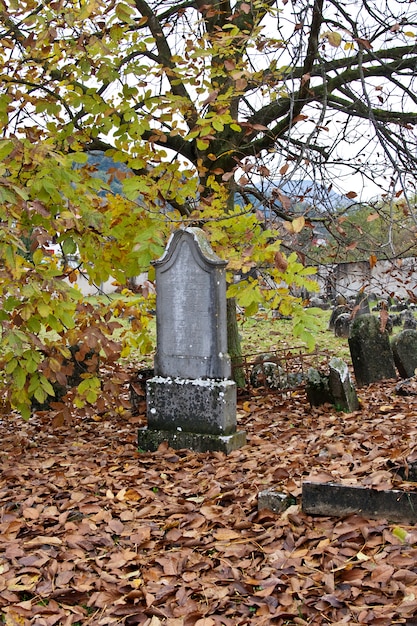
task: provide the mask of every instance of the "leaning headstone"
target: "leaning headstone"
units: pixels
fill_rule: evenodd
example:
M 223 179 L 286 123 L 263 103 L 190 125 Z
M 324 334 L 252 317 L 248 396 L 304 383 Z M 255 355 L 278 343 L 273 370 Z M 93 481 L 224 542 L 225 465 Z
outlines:
M 401 378 L 410 378 L 416 375 L 417 363 L 417 330 L 407 329 L 402 331 L 392 339 L 391 345 L 394 361 Z
M 328 403 L 333 405 L 341 411 L 352 412 L 359 409 L 359 402 L 353 384 L 352 384 L 347 364 L 339 358 L 333 357 L 329 362 L 329 375 L 312 368 L 307 371 L 306 382 L 306 392 L 308 401 L 312 407 L 322 405 Z
M 246 433 L 236 430 L 236 384 L 230 379 L 231 371 L 230 359 L 227 353 L 225 261 L 219 258 L 210 247 L 203 231 L 198 228 L 187 228 L 176 231 L 169 240 L 164 256 L 155 262 L 157 299 L 156 304 L 157 347 L 155 359 L 155 376 L 147 381 L 147 427 L 139 430 L 138 443 L 140 448 L 155 451 L 162 442 L 166 442 L 175 449 L 187 448 L 202 452 L 210 450 L 229 452 L 245 444 Z
M 358 411 L 359 407 L 359 401 L 354 387 L 351 380 L 347 364 L 341 359 L 334 356 L 329 362 L 329 386 L 330 392 L 333 398 L 333 404 L 340 410 L 348 412 Z
M 380 326 L 377 318 L 371 314 L 357 316 L 352 325 L 350 335 L 348 339 L 351 357 L 357 385 L 360 387 L 380 380 L 396 378 L 396 372 L 392 352 L 387 331 L 381 332 Z

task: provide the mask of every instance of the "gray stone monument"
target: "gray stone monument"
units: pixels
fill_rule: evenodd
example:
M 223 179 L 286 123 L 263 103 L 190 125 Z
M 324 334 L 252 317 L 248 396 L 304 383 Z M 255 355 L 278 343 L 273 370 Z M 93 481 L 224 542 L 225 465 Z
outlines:
M 365 314 L 355 318 L 351 328 L 351 332 L 348 340 L 352 362 L 356 380 L 357 386 L 360 387 L 380 380 L 396 378 L 396 372 L 394 364 L 392 352 L 387 331 L 381 332 L 379 322 L 377 318 L 371 314 Z
M 399 373 L 402 378 L 410 378 L 416 376 L 417 362 L 417 330 L 407 329 L 402 331 L 392 339 L 391 343 L 394 361 Z
M 155 376 L 147 381 L 147 427 L 139 430 L 138 443 L 140 448 L 155 451 L 163 440 L 176 449 L 187 448 L 199 451 L 217 450 L 227 453 L 246 444 L 246 432 L 236 430 L 236 385 L 231 379 L 231 366 L 227 350 L 225 261 L 217 257 L 209 245 L 203 231 L 198 228 L 187 228 L 176 231 L 169 240 L 164 256 L 155 262 L 157 298 L 156 307 L 157 345 L 155 360 Z

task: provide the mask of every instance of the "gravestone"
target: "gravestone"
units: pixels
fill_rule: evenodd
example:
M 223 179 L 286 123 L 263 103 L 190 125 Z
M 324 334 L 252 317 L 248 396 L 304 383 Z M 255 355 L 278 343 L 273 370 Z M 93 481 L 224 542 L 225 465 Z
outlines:
M 361 387 L 380 380 L 396 378 L 396 372 L 392 352 L 387 331 L 381 332 L 379 322 L 377 318 L 371 314 L 365 314 L 355 318 L 351 328 L 350 336 L 348 340 L 352 362 L 356 380 L 357 386 Z
M 348 305 L 344 304 L 339 304 L 341 305 L 338 305 L 333 309 L 330 317 L 328 329 L 330 330 L 334 330 L 335 328 L 335 323 L 338 317 L 342 314 L 351 314 L 351 309 Z
M 246 433 L 236 430 L 236 384 L 230 379 L 231 373 L 230 357 L 227 353 L 225 261 L 217 257 L 209 245 L 203 231 L 198 228 L 187 228 L 176 231 L 172 236 L 162 257 L 154 263 L 156 274 L 156 316 L 157 346 L 154 366 L 155 376 L 147 381 L 147 427 L 140 429 L 138 437 L 139 448 L 155 451 L 163 440 L 175 449 L 187 448 L 199 451 L 217 450 L 227 453 L 245 444 Z
M 324 374 L 313 368 L 309 368 L 306 375 L 306 395 L 311 407 L 320 406 L 327 403 L 329 404 L 333 404 L 333 397 L 329 388 L 329 379 L 328 375 Z
M 399 373 L 402 378 L 410 378 L 414 376 L 417 366 L 417 330 L 407 329 L 400 332 L 397 336 L 393 338 L 391 344 L 394 361 Z
M 347 364 L 339 358 L 333 357 L 329 362 L 329 374 L 325 374 L 311 367 L 307 372 L 306 387 L 306 394 L 311 406 L 319 406 L 328 403 L 333 405 L 339 410 L 349 412 L 357 411 L 359 408 L 359 403 L 358 398 L 350 377 Z
M 413 330 L 417 328 L 417 321 L 415 318 L 413 311 L 409 310 L 407 310 L 403 312 L 402 316 L 403 324 L 403 328 L 404 330 L 408 330 L 412 329 Z
M 357 411 L 359 408 L 359 403 L 358 398 L 350 377 L 347 364 L 339 358 L 333 357 L 329 362 L 329 387 L 333 400 L 333 404 L 340 410 L 350 412 Z
M 336 337 L 343 338 L 348 338 L 350 333 L 350 329 L 352 321 L 352 315 L 348 313 L 345 313 L 338 316 L 335 322 L 334 327 L 334 332 Z

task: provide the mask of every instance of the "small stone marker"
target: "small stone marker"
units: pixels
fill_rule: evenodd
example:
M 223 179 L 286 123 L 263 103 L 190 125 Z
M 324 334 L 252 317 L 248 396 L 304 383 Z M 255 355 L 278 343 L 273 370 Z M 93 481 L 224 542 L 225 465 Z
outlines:
M 400 332 L 397 336 L 392 339 L 391 344 L 394 361 L 399 373 L 402 378 L 410 378 L 415 376 L 415 371 L 417 367 L 417 330 L 407 329 Z
M 203 231 L 197 227 L 178 230 L 171 236 L 164 255 L 155 262 L 157 298 L 156 307 L 157 345 L 155 360 L 155 376 L 147 381 L 147 428 L 139 429 L 138 442 L 140 448 L 155 451 L 161 442 L 166 441 L 173 449 L 187 448 L 199 451 L 217 450 L 227 453 L 246 444 L 246 432 L 236 430 L 236 384 L 230 379 L 231 371 L 230 359 L 227 353 L 225 261 L 217 257 L 209 245 Z
M 359 403 L 356 392 L 351 380 L 347 364 L 339 358 L 333 357 L 329 362 L 329 374 L 327 375 L 311 367 L 307 372 L 306 391 L 307 397 L 312 407 L 322 405 L 326 403 L 332 404 L 339 410 L 350 412 L 355 411 L 359 409 Z
M 392 352 L 387 331 L 381 332 L 379 323 L 376 317 L 371 314 L 365 314 L 355 318 L 351 328 L 350 336 L 348 340 L 353 367 L 358 388 L 380 380 L 396 378 L 396 372 L 394 364 Z
M 359 408 L 359 403 L 357 395 L 351 380 L 347 364 L 339 358 L 333 357 L 329 362 L 329 386 L 330 392 L 333 398 L 333 404 L 340 410 L 350 412 L 357 411 Z
M 283 493 L 275 491 L 273 489 L 270 489 L 259 492 L 258 497 L 258 510 L 267 509 L 272 511 L 275 513 L 281 513 L 286 510 L 290 506 L 296 502 L 294 498 L 290 495 Z
M 302 486 L 302 509 L 304 513 L 311 515 L 344 517 L 353 514 L 357 514 L 369 518 L 384 518 L 392 522 L 399 522 L 412 524 L 417 522 L 417 493 L 398 490 L 379 490 L 358 486 L 350 486 L 332 483 L 324 483 L 304 482 Z

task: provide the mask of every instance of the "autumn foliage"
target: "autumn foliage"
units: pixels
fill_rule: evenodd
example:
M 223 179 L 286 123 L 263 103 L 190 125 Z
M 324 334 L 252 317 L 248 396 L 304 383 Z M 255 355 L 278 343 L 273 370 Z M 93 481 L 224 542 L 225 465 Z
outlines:
M 0 544 L 1 553 L 0 612 L 6 625 L 137 624 L 144 626 L 199 626 L 369 624 L 380 626 L 411 623 L 417 613 L 416 586 L 417 535 L 414 527 L 352 515 L 344 519 L 306 516 L 302 511 L 300 497 L 302 480 L 335 481 L 381 489 L 414 489 L 414 485 L 400 477 L 406 475 L 407 460 L 415 460 L 416 396 L 397 396 L 394 380 L 369 386 L 361 392 L 362 410 L 348 415 L 329 407 L 309 409 L 303 392 L 293 393 L 291 398 L 272 395 L 241 399 L 238 406 L 238 424 L 248 432 L 248 444 L 230 455 L 173 450 L 162 445 L 156 453 L 136 451 L 136 428 L 144 423 L 143 404 L 136 419 L 125 411 L 116 418 L 77 419 L 73 427 L 51 425 L 46 413 L 24 424 L 15 416 L 1 421 Z M 257 508 L 257 494 L 271 488 L 293 498 L 293 503 L 282 515 Z

